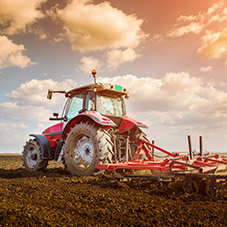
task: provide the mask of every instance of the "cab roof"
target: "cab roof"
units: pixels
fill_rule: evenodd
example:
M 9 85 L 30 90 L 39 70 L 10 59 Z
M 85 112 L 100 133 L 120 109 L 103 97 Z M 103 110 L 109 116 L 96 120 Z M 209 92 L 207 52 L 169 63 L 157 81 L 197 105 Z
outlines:
M 79 87 L 71 90 L 67 92 L 66 92 L 65 96 L 67 97 L 71 97 L 84 92 L 95 91 L 104 95 L 107 94 L 107 95 L 124 96 L 128 97 L 128 93 L 127 89 L 119 85 L 115 85 L 107 83 L 98 83 L 94 84 L 90 84 L 82 86 Z

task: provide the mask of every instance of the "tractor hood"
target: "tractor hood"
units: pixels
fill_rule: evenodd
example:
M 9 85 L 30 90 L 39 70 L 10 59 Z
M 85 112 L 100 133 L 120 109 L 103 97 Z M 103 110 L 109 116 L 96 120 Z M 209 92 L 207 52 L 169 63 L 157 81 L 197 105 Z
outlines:
M 130 130 L 135 127 L 145 128 L 149 128 L 147 126 L 140 122 L 126 116 L 125 116 L 122 120 L 119 127 L 119 133 L 121 134 Z
M 56 124 L 52 126 L 49 127 L 42 132 L 42 134 L 47 135 L 45 134 L 50 134 L 61 133 L 63 129 L 63 123 L 60 123 Z

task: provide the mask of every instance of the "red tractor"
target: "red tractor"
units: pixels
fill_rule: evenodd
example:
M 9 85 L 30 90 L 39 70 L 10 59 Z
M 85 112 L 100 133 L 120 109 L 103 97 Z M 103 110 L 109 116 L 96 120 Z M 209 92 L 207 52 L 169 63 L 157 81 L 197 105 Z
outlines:
M 42 132 L 42 134 L 30 134 L 33 138 L 28 141 L 24 147 L 23 154 L 23 163 L 25 168 L 30 171 L 38 171 L 47 167 L 49 160 L 62 161 L 72 175 L 82 176 L 87 175 L 91 175 L 97 171 L 96 166 L 100 161 L 103 163 L 112 163 L 115 161 L 127 161 L 132 160 L 138 146 L 137 139 L 147 140 L 146 135 L 142 132 L 141 128 L 146 128 L 145 125 L 137 121 L 126 116 L 126 112 L 124 98 L 128 98 L 128 91 L 121 86 L 101 83 L 96 83 L 95 70 L 92 73 L 94 77 L 94 83 L 76 88 L 67 92 L 63 91 L 58 91 L 48 90 L 47 98 L 51 99 L 53 93 L 63 93 L 67 99 L 61 117 L 56 113 L 53 114 L 54 117 L 49 120 L 60 121 L 60 123 L 53 125 Z

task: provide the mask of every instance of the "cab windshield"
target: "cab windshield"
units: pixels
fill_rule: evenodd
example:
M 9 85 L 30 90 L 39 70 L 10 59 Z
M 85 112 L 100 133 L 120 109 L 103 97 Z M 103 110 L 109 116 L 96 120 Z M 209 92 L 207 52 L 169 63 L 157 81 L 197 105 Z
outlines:
M 103 96 L 97 95 L 97 101 L 96 105 L 97 107 L 97 111 L 104 115 L 122 116 L 124 115 L 124 102 L 122 97 L 113 97 Z

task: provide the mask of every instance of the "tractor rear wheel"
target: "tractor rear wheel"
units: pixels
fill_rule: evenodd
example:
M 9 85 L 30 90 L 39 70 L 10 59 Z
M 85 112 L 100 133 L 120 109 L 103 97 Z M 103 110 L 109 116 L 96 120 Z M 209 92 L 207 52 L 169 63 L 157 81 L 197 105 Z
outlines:
M 88 123 L 81 123 L 72 128 L 66 140 L 65 145 L 65 154 L 64 158 L 68 169 L 72 175 L 83 176 L 88 176 L 94 174 L 96 170 L 96 164 L 100 161 L 104 163 L 108 163 L 112 162 L 113 156 L 113 145 L 110 134 L 104 129 L 100 127 L 94 126 Z
M 35 139 L 30 139 L 26 144 L 24 147 L 23 154 L 23 166 L 24 166 L 26 170 L 33 172 L 45 169 L 46 168 L 48 164 L 48 160 L 43 160 L 41 157 L 41 148 L 37 140 Z

